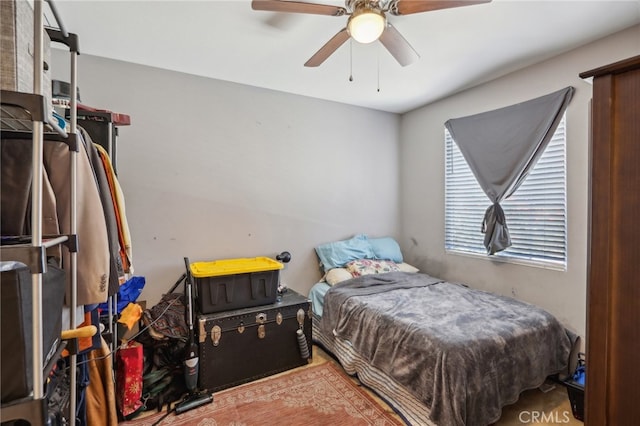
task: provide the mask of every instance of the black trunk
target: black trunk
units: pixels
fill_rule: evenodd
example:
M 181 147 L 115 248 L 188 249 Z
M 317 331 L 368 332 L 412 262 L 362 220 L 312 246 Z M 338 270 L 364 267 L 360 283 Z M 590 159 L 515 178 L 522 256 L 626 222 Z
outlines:
M 201 390 L 217 391 L 307 364 L 309 360 L 302 355 L 311 353 L 311 301 L 289 289 L 276 303 L 272 304 L 198 316 L 197 325 L 200 363 L 199 386 Z M 302 351 L 298 341 L 297 332 L 301 327 L 305 337 L 307 352 Z

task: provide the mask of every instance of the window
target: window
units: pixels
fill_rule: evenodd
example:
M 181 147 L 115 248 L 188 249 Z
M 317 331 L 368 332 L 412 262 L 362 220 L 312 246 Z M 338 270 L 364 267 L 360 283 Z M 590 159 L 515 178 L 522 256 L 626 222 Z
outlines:
M 553 137 L 535 167 L 517 191 L 501 203 L 504 210 L 513 245 L 507 249 L 490 257 L 516 263 L 523 263 L 561 269 L 566 269 L 566 224 L 565 117 L 563 117 Z M 445 249 L 449 252 L 481 255 L 485 257 L 489 257 L 483 244 L 484 237 L 481 228 L 485 211 L 490 205 L 490 201 L 480 187 L 449 132 L 445 128 Z

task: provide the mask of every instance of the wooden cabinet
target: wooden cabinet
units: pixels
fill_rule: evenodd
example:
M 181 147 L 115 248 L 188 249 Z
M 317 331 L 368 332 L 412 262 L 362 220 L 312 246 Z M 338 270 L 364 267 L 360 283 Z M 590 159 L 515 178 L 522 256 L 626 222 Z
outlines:
M 640 425 L 640 369 L 637 364 L 640 359 L 640 56 L 579 74 L 583 78 L 593 77 L 590 221 L 590 250 L 587 304 L 587 371 L 585 395 L 585 423 L 594 426 Z

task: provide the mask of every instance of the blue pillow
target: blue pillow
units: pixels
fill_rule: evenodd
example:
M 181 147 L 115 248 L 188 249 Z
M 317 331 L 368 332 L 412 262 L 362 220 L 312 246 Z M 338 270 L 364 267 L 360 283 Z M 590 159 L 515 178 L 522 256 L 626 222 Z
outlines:
M 399 245 L 393 238 L 389 237 L 385 237 L 383 238 L 374 238 L 368 240 L 374 254 L 374 259 L 386 260 L 390 260 L 396 263 L 403 263 L 403 257 Z
M 353 260 L 362 259 L 373 259 L 374 254 L 367 238 L 365 234 L 359 234 L 348 240 L 329 243 L 318 246 L 315 249 L 325 271 L 335 268 L 340 267 Z

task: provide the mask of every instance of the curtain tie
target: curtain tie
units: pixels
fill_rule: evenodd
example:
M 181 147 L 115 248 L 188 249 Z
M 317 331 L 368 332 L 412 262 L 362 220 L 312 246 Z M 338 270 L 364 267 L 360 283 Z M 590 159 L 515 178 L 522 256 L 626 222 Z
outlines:
M 484 244 L 487 250 L 488 254 L 492 255 L 511 246 L 511 241 L 508 229 L 506 224 L 506 220 L 504 212 L 501 206 L 498 202 L 496 202 L 488 207 L 485 213 L 482 225 L 482 231 L 485 235 Z
M 506 219 L 504 211 L 499 203 L 495 202 L 486 209 L 482 224 L 481 231 L 482 233 L 486 233 L 488 229 L 492 229 L 496 222 L 501 225 L 506 225 Z

